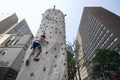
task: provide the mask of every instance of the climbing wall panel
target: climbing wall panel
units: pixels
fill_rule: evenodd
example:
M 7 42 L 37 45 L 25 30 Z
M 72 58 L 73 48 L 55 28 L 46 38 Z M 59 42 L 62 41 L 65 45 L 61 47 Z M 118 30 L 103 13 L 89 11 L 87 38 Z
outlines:
M 32 57 L 30 61 L 30 65 L 26 67 L 25 64 L 26 63 L 22 64 L 22 66 L 16 80 L 67 80 L 67 61 L 66 56 L 67 58 L 65 47 L 65 16 L 61 11 L 54 8 L 55 9 L 50 9 L 46 10 L 44 14 L 42 14 L 42 18 L 40 26 L 37 32 L 36 37 L 38 37 L 42 34 L 45 33 L 46 37 L 46 40 L 50 43 L 48 44 L 42 44 L 42 52 L 39 57 L 41 59 L 37 62 L 36 62 L 33 60 L 34 56 Z M 24 59 L 24 63 L 30 54 L 31 50 L 31 49 L 29 48 L 26 53 L 26 55 Z M 36 51 L 35 55 L 37 53 L 37 49 Z

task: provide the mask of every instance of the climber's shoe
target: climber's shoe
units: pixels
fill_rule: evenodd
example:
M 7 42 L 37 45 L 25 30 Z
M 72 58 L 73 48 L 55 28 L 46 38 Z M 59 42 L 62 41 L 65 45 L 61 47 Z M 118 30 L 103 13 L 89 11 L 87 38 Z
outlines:
M 34 60 L 35 61 L 39 61 L 39 58 L 35 57 Z
M 29 64 L 29 60 L 26 61 L 26 66 L 29 66 L 30 62 Z

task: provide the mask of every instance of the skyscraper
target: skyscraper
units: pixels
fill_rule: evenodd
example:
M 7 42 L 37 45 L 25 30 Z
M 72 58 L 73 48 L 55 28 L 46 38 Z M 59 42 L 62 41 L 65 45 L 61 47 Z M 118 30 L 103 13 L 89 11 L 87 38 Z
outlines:
M 84 59 L 88 59 L 89 60 L 93 58 L 94 57 L 94 53 L 96 49 L 102 48 L 111 49 L 117 49 L 118 46 L 120 46 L 120 17 L 109 11 L 101 7 L 85 7 L 83 13 L 80 24 L 79 29 L 78 31 L 81 36 L 82 40 L 83 55 Z M 87 66 L 88 77 L 87 79 L 89 80 L 89 77 L 91 73 L 91 67 L 89 66 Z M 84 78 L 83 80 L 85 80 Z
M 42 14 L 42 18 L 40 26 L 37 32 L 36 37 L 38 37 L 44 33 L 45 33 L 46 37 L 46 40 L 50 43 L 48 44 L 42 44 L 42 52 L 39 57 L 40 59 L 40 61 L 36 62 L 31 57 L 30 64 L 31 65 L 27 66 L 23 65 L 21 69 L 19 74 L 18 75 L 17 80 L 67 80 L 67 62 L 66 58 L 65 41 L 65 15 L 59 10 L 55 9 L 55 6 L 54 9 L 50 9 L 46 10 L 44 14 Z M 32 50 L 28 49 L 27 54 L 25 58 L 25 62 L 27 58 L 31 51 Z
M 15 13 L 13 14 L 2 14 L 4 13 L 0 14 L 0 80 L 16 80 L 16 77 L 23 62 L 24 56 L 26 52 L 26 51 L 31 43 L 32 39 L 33 41 L 33 36 L 31 31 L 28 26 L 26 21 L 25 20 L 25 19 L 20 18 L 19 19 Z
M 80 46 L 78 55 L 79 67 L 79 71 L 77 71 L 77 75 L 78 73 L 77 78 L 79 80 L 80 77 L 82 79 L 80 80 L 84 80 L 88 75 L 88 73 L 86 67 L 86 66 L 83 65 L 84 61 L 84 56 L 83 52 L 82 41 L 80 33 L 78 31 L 76 39 L 78 43 Z
M 4 13 L 0 14 L 0 34 L 15 34 L 19 35 L 30 34 L 32 35 L 32 33 L 25 19 L 21 18 L 18 18 L 16 14 L 15 13 L 11 14 L 2 14 Z

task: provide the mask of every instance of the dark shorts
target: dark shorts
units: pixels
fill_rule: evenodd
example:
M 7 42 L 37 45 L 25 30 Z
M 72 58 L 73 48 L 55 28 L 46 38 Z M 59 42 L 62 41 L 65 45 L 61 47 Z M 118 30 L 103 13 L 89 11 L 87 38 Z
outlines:
M 34 40 L 36 41 L 33 41 L 31 48 L 36 49 L 36 48 L 41 49 L 41 44 L 39 43 L 42 43 L 38 40 Z

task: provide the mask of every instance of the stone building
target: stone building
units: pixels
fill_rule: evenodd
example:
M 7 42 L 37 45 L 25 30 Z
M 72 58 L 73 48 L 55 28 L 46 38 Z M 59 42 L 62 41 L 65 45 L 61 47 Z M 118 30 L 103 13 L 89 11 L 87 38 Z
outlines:
M 34 36 L 30 35 L 19 36 L 15 34 L 0 34 L 0 80 L 16 80 L 16 77 L 18 73 L 23 62 L 24 56 L 26 52 L 26 51 L 31 43 L 32 39 L 33 41 L 33 37 Z

